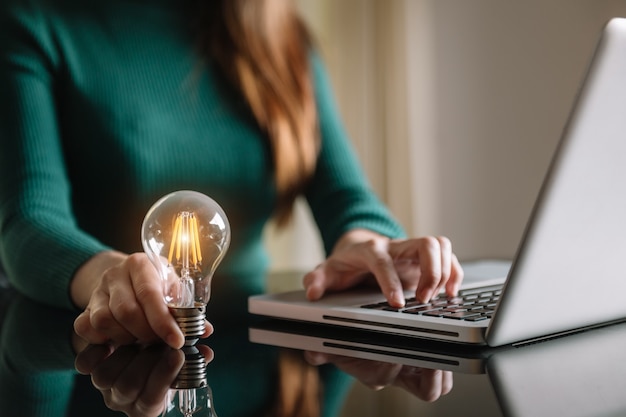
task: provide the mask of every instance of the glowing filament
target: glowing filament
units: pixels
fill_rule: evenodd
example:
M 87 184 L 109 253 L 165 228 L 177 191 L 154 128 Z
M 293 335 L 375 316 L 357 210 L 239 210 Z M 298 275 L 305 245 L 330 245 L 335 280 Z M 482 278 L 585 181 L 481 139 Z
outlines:
M 199 269 L 202 259 L 200 243 L 200 239 L 197 220 L 194 213 L 185 211 L 178 214 L 175 220 L 171 243 L 168 255 L 168 263 L 173 265 L 173 260 L 182 266 L 183 271 L 187 272 L 192 269 Z

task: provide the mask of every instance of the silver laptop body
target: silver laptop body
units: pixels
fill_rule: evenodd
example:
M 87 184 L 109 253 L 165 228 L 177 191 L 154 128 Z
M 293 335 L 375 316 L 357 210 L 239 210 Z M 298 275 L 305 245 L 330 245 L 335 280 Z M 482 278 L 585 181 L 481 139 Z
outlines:
M 331 294 L 316 302 L 307 302 L 302 291 L 254 296 L 249 299 L 249 313 L 287 319 L 316 322 L 455 342 L 499 346 L 585 328 L 626 318 L 626 304 L 622 298 L 626 291 L 626 274 L 623 267 L 626 256 L 626 115 L 624 110 L 626 101 L 626 18 L 613 18 L 605 27 L 561 139 L 532 212 L 516 255 L 507 273 L 487 283 L 505 282 L 492 318 L 476 322 L 361 308 L 365 305 L 384 300 L 379 290 L 360 290 Z M 464 287 L 483 285 L 480 280 L 468 279 Z M 468 265 L 471 275 L 485 265 Z

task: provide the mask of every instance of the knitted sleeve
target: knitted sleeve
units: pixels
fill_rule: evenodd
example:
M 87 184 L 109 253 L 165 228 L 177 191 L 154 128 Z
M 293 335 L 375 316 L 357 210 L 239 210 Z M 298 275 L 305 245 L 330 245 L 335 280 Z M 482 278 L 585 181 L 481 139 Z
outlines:
M 365 228 L 392 238 L 403 237 L 404 231 L 371 188 L 360 165 L 342 124 L 335 103 L 329 80 L 319 56 L 314 56 L 313 61 L 315 89 L 318 106 L 319 124 L 321 139 L 321 149 L 313 182 L 307 192 L 307 198 L 315 220 L 320 230 L 327 254 L 331 251 L 336 241 L 347 231 L 357 228 Z
M 0 408 L 3 416 L 27 416 L 31 417 L 58 416 L 66 416 L 69 409 L 76 372 L 74 365 L 75 356 L 70 339 L 75 314 L 66 310 L 50 308 L 34 302 L 18 294 L 13 294 L 7 306 L 6 315 L 0 323 Z
M 0 260 L 14 286 L 23 293 L 34 299 L 51 305 L 73 308 L 69 294 L 69 282 L 75 270 L 92 255 L 106 248 L 77 227 L 71 208 L 71 191 L 65 169 L 56 109 L 60 104 L 54 94 L 58 77 L 59 57 L 55 55 L 54 40 L 47 31 L 48 26 L 44 14 L 23 2 L 8 0 L 1 3 L 0 12 Z

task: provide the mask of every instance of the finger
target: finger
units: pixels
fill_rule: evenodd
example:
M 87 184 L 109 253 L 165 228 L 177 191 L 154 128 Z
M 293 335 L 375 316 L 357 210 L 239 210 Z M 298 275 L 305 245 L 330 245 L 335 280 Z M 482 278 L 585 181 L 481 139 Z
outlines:
M 322 265 L 318 265 L 315 269 L 306 274 L 303 278 L 303 283 L 305 290 L 306 298 L 312 301 L 319 300 L 324 294 L 327 287 L 325 276 L 324 269 Z
M 96 289 L 92 295 L 89 304 L 83 314 L 86 320 L 79 317 L 75 323 L 77 334 L 92 344 L 112 342 L 116 344 L 127 344 L 135 341 L 135 337 L 124 329 L 117 321 L 114 317 L 109 307 L 109 296 L 106 283 Z
M 182 351 L 170 348 L 160 354 L 160 360 L 156 361 L 155 365 L 151 370 L 142 391 L 135 404 L 135 409 L 142 415 L 154 415 L 159 413 L 162 409 L 164 405 L 163 400 L 167 394 L 171 384 L 176 378 L 184 363 L 185 357 Z
M 133 359 L 120 374 L 114 384 L 116 396 L 113 398 L 121 404 L 127 405 L 135 403 L 147 384 L 153 370 L 163 358 L 166 353 L 172 349 L 168 346 L 160 344 L 158 345 L 153 345 L 139 351 Z
M 115 318 L 109 304 L 109 297 L 100 296 L 98 297 L 93 297 L 88 309 L 89 315 L 89 323 L 97 333 L 107 335 L 109 340 L 120 345 L 133 343 L 136 341 L 136 337 L 125 329 Z
M 209 347 L 205 345 L 201 344 L 197 344 L 196 346 L 200 353 L 204 356 L 206 364 L 210 363 L 214 358 L 214 351 Z
M 435 401 L 440 398 L 443 392 L 443 382 L 445 371 L 441 370 L 425 370 L 424 375 L 427 379 L 429 383 L 423 385 L 422 394 L 422 398 L 427 402 L 431 402 Z
M 440 241 L 436 238 L 432 237 L 418 238 L 418 248 L 421 274 L 416 293 L 416 297 L 422 302 L 427 302 L 435 296 L 441 280 L 441 276 L 442 272 L 441 249 Z
M 102 389 L 104 390 L 100 390 L 103 397 L 103 401 L 106 407 L 114 411 L 123 411 L 126 415 L 126 410 L 118 403 L 112 398 L 115 396 L 114 389 Z
M 462 283 L 464 277 L 464 273 L 461 265 L 456 256 L 457 255 L 452 254 L 452 257 L 450 278 L 446 284 L 446 291 L 449 296 L 456 296 Z
M 403 364 L 374 361 L 361 361 L 361 371 L 360 375 L 356 373 L 355 374 L 363 384 L 374 390 L 379 390 L 395 383 L 402 371 Z M 368 365 L 370 366 L 363 367 L 363 365 Z
M 441 395 L 446 395 L 452 391 L 453 387 L 453 373 L 450 371 L 443 371 L 442 376 L 442 386 Z
M 111 299 L 110 306 L 118 322 L 123 323 L 128 331 L 134 335 L 139 342 L 146 343 L 153 342 L 160 338 L 150 325 L 146 311 L 146 306 L 155 303 L 160 305 L 165 309 L 164 302 L 161 295 L 160 281 L 153 268 L 149 264 L 144 254 L 134 254 L 129 256 L 118 274 L 125 277 L 117 283 L 111 283 Z
M 403 284 L 403 287 L 405 290 L 414 292 L 417 288 L 421 272 L 419 268 L 419 260 L 417 259 L 406 258 L 402 259 L 394 259 L 394 266 L 399 277 Z
M 138 347 L 133 345 L 128 345 L 117 349 L 104 361 L 97 364 L 94 368 L 91 374 L 92 384 L 98 389 L 102 391 L 112 389 L 119 376 L 132 361 L 137 354 Z
M 374 390 L 378 390 L 390 385 L 397 380 L 403 369 L 403 365 L 398 363 L 384 362 L 324 353 L 305 351 L 305 359 L 312 365 L 316 366 L 331 363 L 339 369 L 359 380 L 364 385 Z
M 205 329 L 204 333 L 199 337 L 202 338 L 206 338 L 210 336 L 214 332 L 214 328 L 212 324 L 205 319 Z
M 78 354 L 75 360 L 75 368 L 80 374 L 87 375 L 93 371 L 97 365 L 109 356 L 113 351 L 113 347 L 109 345 L 104 345 L 101 344 L 97 345 L 89 345 Z
M 140 256 L 143 254 L 135 254 L 128 257 L 129 268 L 131 272 L 131 279 L 133 290 L 137 300 L 143 311 L 148 324 L 152 331 L 160 338 L 173 348 L 181 348 L 184 344 L 184 337 L 176 322 L 170 313 L 163 299 L 161 286 L 159 277 L 154 267 L 145 256 Z
M 437 238 L 439 242 L 440 250 L 440 262 L 441 266 L 440 268 L 441 272 L 440 281 L 436 291 L 435 295 L 442 291 L 445 285 L 449 280 L 451 275 L 452 267 L 452 245 L 449 239 L 442 236 Z
M 142 262 L 136 254 L 128 257 L 125 263 L 106 272 L 102 278 L 104 287 L 108 289 L 109 295 L 109 299 L 108 306 L 113 316 L 117 322 L 123 325 L 126 331 L 134 336 L 135 340 L 141 343 L 149 343 L 154 342 L 159 339 L 148 322 L 143 307 L 138 301 L 133 281 L 143 279 L 141 268 L 137 267 L 137 264 L 141 265 Z M 160 290 L 158 277 L 152 282 L 160 296 Z M 159 303 L 164 303 L 161 297 L 159 297 Z
M 77 335 L 87 342 L 95 345 L 107 343 L 110 339 L 110 337 L 104 333 L 98 332 L 91 324 L 90 315 L 91 313 L 89 309 L 88 309 L 83 312 L 75 319 L 74 324 L 74 329 Z
M 434 237 L 424 237 L 416 239 L 393 240 L 389 243 L 389 252 L 393 259 L 405 276 L 409 281 L 406 285 L 407 288 L 416 287 L 415 292 L 416 298 L 422 302 L 428 302 L 436 293 L 441 281 L 442 265 L 441 244 L 439 239 Z M 407 269 L 410 271 L 415 264 L 419 269 L 419 273 L 407 273 Z
M 425 402 L 432 402 L 438 399 L 442 394 L 442 388 L 443 370 L 424 369 L 421 374 L 422 378 L 421 383 L 416 386 L 416 395 Z
M 382 291 L 390 305 L 396 307 L 404 307 L 405 301 L 402 284 L 396 271 L 393 258 L 389 255 L 388 242 L 385 240 L 371 240 L 364 243 L 363 255 L 370 270 L 375 277 Z

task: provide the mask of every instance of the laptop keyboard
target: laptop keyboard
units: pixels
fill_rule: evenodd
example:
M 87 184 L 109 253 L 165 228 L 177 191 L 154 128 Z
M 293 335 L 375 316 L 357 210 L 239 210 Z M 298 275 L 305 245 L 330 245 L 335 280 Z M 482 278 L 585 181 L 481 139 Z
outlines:
M 480 321 L 490 319 L 494 313 L 497 302 L 502 291 L 502 285 L 492 286 L 461 290 L 456 297 L 439 296 L 426 303 L 421 303 L 415 297 L 407 298 L 405 306 L 401 308 L 396 308 L 389 305 L 386 301 L 378 303 L 360 306 L 363 308 L 402 313 L 403 314 L 412 314 L 433 317 L 440 317 L 448 319 L 472 321 Z

